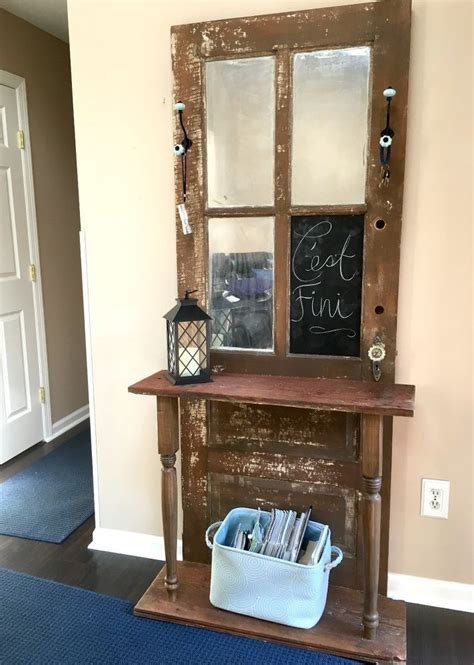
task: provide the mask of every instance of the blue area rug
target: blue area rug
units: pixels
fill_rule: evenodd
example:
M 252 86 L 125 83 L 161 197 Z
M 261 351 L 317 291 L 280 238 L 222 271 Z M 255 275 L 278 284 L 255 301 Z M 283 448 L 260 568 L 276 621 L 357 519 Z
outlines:
M 309 651 L 182 625 L 133 617 L 131 604 L 123 600 L 6 570 L 0 568 L 0 663 L 11 665 L 100 665 L 114 664 L 159 665 L 250 665 L 359 665 L 354 661 Z
M 88 431 L 80 434 L 17 474 L 0 484 L 0 534 L 56 543 L 60 543 L 94 513 L 90 435 Z

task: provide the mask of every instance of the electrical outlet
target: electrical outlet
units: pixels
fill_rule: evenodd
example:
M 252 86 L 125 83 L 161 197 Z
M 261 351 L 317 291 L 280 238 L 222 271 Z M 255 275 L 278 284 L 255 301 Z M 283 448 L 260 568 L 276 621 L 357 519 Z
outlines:
M 447 519 L 448 517 L 450 482 L 445 480 L 422 479 L 421 506 L 421 515 L 431 517 L 442 518 Z

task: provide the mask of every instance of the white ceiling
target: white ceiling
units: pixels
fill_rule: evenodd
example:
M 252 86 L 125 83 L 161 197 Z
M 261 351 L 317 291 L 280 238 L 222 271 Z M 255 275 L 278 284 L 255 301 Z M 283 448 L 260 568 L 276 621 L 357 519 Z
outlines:
M 0 0 L 0 7 L 66 42 L 68 42 L 67 1 L 68 0 Z

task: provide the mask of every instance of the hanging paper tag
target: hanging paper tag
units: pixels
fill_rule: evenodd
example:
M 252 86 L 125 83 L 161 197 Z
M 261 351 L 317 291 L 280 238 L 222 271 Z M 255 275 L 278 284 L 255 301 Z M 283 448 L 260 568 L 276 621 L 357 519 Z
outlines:
M 188 214 L 184 203 L 180 203 L 177 207 L 182 225 L 183 234 L 187 235 L 192 233 L 191 227 L 189 223 Z

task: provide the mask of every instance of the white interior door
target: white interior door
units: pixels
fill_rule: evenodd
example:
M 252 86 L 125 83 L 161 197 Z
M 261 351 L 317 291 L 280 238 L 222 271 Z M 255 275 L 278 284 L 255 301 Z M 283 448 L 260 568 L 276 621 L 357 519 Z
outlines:
M 16 89 L 0 84 L 0 463 L 3 463 L 43 439 L 42 406 L 39 399 L 40 377 L 33 289 L 37 287 L 30 277 L 31 251 L 27 215 L 26 195 L 22 153 L 18 143 L 19 121 L 18 103 Z

